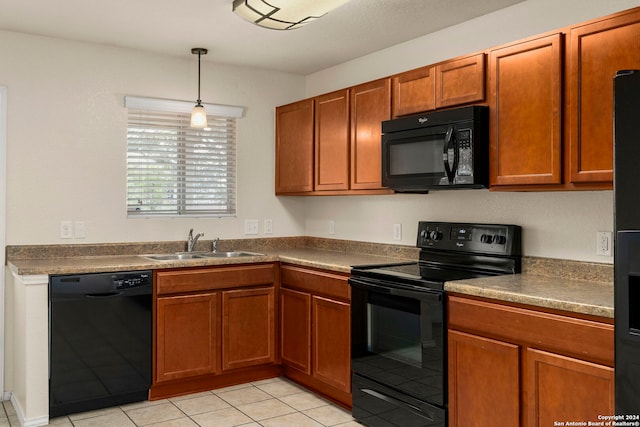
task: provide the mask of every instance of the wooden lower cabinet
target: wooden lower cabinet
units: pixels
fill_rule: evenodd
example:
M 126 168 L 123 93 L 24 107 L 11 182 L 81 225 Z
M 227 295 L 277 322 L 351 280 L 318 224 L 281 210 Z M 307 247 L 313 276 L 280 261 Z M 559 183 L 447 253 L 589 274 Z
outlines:
M 350 392 L 351 377 L 350 360 L 350 304 L 332 299 L 317 296 L 313 296 L 312 303 L 312 309 L 313 319 L 312 323 L 313 375 L 320 380 L 329 385 L 346 392 Z
M 526 350 L 524 371 L 526 376 L 524 395 L 525 413 L 527 417 L 527 426 L 534 427 L 553 426 L 555 421 L 598 421 L 598 415 L 615 414 L 614 401 L 614 368 L 592 363 L 577 359 L 530 348 Z
M 218 373 L 218 332 L 219 293 L 206 293 L 204 294 L 162 297 L 156 300 L 157 314 L 156 357 L 155 382 L 160 382 L 186 378 L 199 375 Z
M 281 358 L 282 364 L 289 366 L 309 375 L 311 374 L 311 294 L 284 288 L 280 290 L 281 339 Z
M 350 312 L 350 289 L 347 281 L 349 276 L 294 266 L 285 265 L 281 267 L 282 286 L 280 294 L 281 360 L 285 376 L 310 388 L 346 407 L 351 407 Z
M 274 316 L 275 292 L 273 286 L 265 288 L 232 290 L 222 292 L 222 371 L 238 368 L 275 362 L 275 321 Z
M 520 425 L 526 427 L 554 426 L 554 422 L 577 421 L 581 422 L 598 421 L 598 415 L 615 414 L 613 354 L 614 340 L 613 325 L 605 319 L 594 318 L 584 319 L 561 313 L 549 313 L 533 309 L 450 294 L 448 298 L 448 347 L 449 427 L 460 426 Z
M 277 376 L 282 372 L 276 361 L 276 331 L 275 283 L 277 264 L 253 264 L 249 265 L 159 270 L 154 272 L 155 321 L 154 342 L 154 372 L 150 396 L 152 400 L 190 393 Z
M 456 331 L 448 331 L 449 388 L 449 426 L 490 426 L 495 425 L 516 426 L 520 424 L 520 378 L 519 346 Z

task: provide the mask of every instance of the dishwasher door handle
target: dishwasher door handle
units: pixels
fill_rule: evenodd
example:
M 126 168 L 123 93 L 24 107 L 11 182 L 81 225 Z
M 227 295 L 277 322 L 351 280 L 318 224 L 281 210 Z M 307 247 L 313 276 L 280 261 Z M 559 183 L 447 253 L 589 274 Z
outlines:
M 114 297 L 122 295 L 122 292 L 106 292 L 104 293 L 93 293 L 85 294 L 85 297 L 90 298 L 105 298 Z

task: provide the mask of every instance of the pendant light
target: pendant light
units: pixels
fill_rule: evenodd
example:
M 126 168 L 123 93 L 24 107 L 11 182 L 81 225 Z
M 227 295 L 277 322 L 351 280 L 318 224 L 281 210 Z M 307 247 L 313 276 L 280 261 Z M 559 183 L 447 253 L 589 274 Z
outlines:
M 350 0 L 233 0 L 233 12 L 256 25 L 267 28 L 279 30 L 288 30 L 300 28 L 310 22 L 323 16 L 332 10 L 348 2 Z
M 207 128 L 207 117 L 205 109 L 201 102 L 200 95 L 200 73 L 201 55 L 207 55 L 208 50 L 204 48 L 192 48 L 191 52 L 198 55 L 198 98 L 196 104 L 192 110 L 191 119 L 191 127 L 198 128 Z

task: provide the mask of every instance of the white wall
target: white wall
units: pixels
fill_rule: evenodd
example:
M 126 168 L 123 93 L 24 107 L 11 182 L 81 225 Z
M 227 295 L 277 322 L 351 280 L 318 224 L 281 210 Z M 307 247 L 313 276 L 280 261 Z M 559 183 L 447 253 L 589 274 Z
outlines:
M 379 197 L 335 197 L 309 198 L 306 204 L 305 227 L 306 235 L 414 245 L 418 220 L 425 220 L 510 223 L 523 225 L 523 248 L 525 255 L 613 263 L 613 257 L 596 256 L 596 232 L 613 230 L 613 199 L 611 191 L 587 192 L 497 193 L 484 190 L 476 191 L 460 191 L 433 192 L 427 195 L 398 195 Z M 640 5 L 637 0 L 530 0 L 476 19 L 307 76 L 306 85 L 306 96 L 313 96 L 484 49 L 581 22 Z M 393 223 L 403 224 L 402 242 L 393 241 Z M 328 235 L 328 221 L 335 221 L 335 235 Z
M 304 200 L 274 197 L 274 107 L 302 98 L 304 94 L 304 78 L 298 75 L 221 65 L 202 60 L 202 98 L 205 102 L 247 106 L 247 114 L 238 123 L 238 218 L 187 219 L 126 219 L 126 110 L 123 106 L 124 94 L 195 101 L 197 93 L 197 59 L 186 49 L 184 57 L 171 57 L 99 45 L 80 43 L 0 31 L 0 85 L 7 86 L 7 245 L 145 241 L 186 239 L 189 227 L 206 234 L 205 238 L 243 238 L 245 218 L 273 218 L 274 236 L 304 235 Z M 87 239 L 59 239 L 61 220 L 86 221 Z

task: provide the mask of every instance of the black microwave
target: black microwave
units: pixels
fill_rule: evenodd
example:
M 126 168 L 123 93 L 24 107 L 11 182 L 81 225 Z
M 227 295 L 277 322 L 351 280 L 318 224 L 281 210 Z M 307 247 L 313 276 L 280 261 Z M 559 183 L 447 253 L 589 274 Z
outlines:
M 462 188 L 484 188 L 488 186 L 488 149 L 489 133 L 488 118 L 489 108 L 484 106 L 470 106 L 431 112 L 399 118 L 382 122 L 382 185 L 399 192 L 427 192 L 431 190 Z

